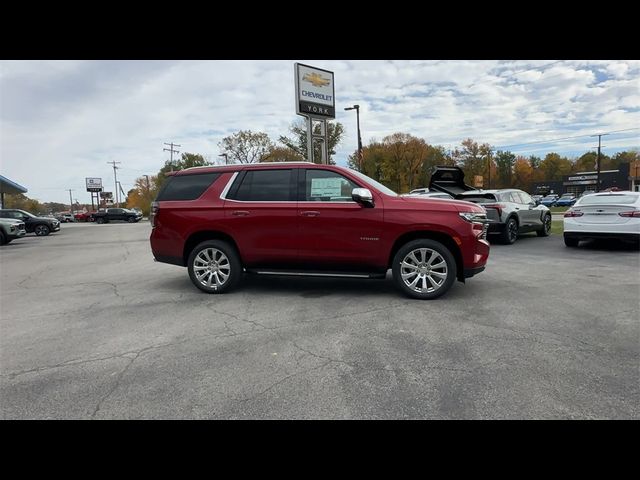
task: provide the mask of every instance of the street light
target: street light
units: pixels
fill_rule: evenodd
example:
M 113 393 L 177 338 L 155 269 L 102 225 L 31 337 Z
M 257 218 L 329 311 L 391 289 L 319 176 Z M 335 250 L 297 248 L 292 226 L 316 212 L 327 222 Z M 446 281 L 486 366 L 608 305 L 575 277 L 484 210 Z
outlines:
M 229 165 L 228 164 L 228 154 L 224 153 L 219 155 L 220 157 L 224 157 L 225 159 L 225 164 Z
M 343 108 L 345 111 L 352 110 L 356 109 L 357 121 L 358 146 L 358 153 L 359 167 L 361 171 L 362 169 L 362 159 L 363 155 L 362 150 L 362 146 L 360 130 L 359 117 L 359 105 L 353 105 L 355 106 Z

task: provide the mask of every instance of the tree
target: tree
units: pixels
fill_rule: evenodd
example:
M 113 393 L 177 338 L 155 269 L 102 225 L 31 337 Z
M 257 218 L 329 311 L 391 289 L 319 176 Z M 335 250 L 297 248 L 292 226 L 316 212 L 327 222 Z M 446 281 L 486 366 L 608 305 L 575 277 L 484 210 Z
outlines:
M 263 161 L 270 162 L 281 162 L 302 161 L 305 159 L 294 150 L 288 147 L 272 146 L 267 156 Z
M 527 191 L 529 190 L 531 185 L 532 179 L 533 170 L 529 161 L 524 157 L 517 157 L 514 163 L 513 172 L 512 184 L 514 188 L 518 188 Z
M 279 136 L 279 142 L 283 144 L 294 151 L 306 161 L 313 161 L 308 159 L 307 144 L 307 127 L 305 119 L 290 125 L 290 132 L 293 137 Z M 335 164 L 332 158 L 336 152 L 336 148 L 340 143 L 344 134 L 344 128 L 342 123 L 326 121 L 328 133 L 328 153 L 329 157 L 328 164 Z M 315 163 L 319 163 L 321 156 L 321 146 L 320 142 L 314 142 L 313 160 L 319 160 Z M 317 122 L 314 126 L 314 134 L 320 134 L 320 126 Z
M 126 200 L 126 208 L 140 208 L 144 216 L 149 216 L 151 203 L 155 200 L 159 189 L 158 180 L 158 175 L 155 176 L 149 176 L 147 181 L 147 176 L 140 177 L 135 180 L 134 187 L 128 192 Z
M 512 180 L 512 172 L 516 157 L 511 151 L 499 151 L 496 152 L 495 160 L 497 173 L 496 184 L 497 188 L 507 188 L 511 186 Z
M 597 153 L 592 151 L 584 154 L 577 159 L 574 165 L 574 172 L 594 171 L 596 170 L 597 158 Z
M 462 149 L 454 149 L 453 156 L 456 162 L 463 170 L 465 174 L 465 178 L 471 179 L 477 175 L 482 175 L 486 184 L 488 184 L 489 174 L 495 178 L 495 164 L 491 158 L 492 147 L 487 143 L 479 144 L 469 138 L 461 142 Z
M 219 148 L 228 155 L 231 163 L 240 163 L 244 164 L 261 162 L 267 158 L 270 151 L 274 146 L 268 135 L 262 132 L 253 132 L 250 130 L 242 130 L 224 138 L 218 144 Z
M 566 157 L 562 157 L 556 153 L 548 153 L 540 165 L 540 169 L 543 171 L 545 180 L 561 180 L 563 175 L 567 175 L 572 172 L 573 165 Z
M 640 153 L 636 150 L 632 150 L 628 151 L 622 151 L 615 154 L 614 156 L 603 161 L 603 169 L 618 169 L 621 163 L 630 163 L 640 160 Z
M 45 210 L 43 205 L 36 199 L 32 199 L 21 193 L 17 194 L 5 194 L 5 200 L 2 208 L 20 209 L 35 214 L 43 214 L 50 213 Z

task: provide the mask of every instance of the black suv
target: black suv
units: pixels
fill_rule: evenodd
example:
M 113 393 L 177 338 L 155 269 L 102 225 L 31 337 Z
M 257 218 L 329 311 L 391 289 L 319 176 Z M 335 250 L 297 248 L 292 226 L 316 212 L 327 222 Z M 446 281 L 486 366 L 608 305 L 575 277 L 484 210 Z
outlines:
M 2 209 L 0 212 L 0 218 L 10 218 L 24 221 L 27 234 L 33 232 L 38 236 L 45 236 L 53 232 L 60 230 L 60 222 L 54 218 L 46 217 L 39 217 L 23 210 L 15 209 Z

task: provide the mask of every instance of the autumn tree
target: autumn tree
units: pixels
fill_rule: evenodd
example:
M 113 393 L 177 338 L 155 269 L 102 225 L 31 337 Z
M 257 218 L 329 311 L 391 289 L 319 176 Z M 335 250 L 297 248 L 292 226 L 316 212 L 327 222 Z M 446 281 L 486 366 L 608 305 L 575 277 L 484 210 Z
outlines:
M 41 214 L 48 213 L 43 206 L 38 200 L 30 198 L 22 193 L 16 194 L 5 194 L 3 208 L 17 209 L 24 210 L 30 213 L 37 214 Z
M 487 185 L 491 174 L 495 178 L 495 164 L 491 156 L 492 149 L 490 145 L 486 143 L 480 144 L 469 138 L 461 141 L 461 148 L 456 148 L 452 154 L 457 163 L 463 170 L 465 174 L 465 178 L 472 179 L 477 175 L 482 175 Z
M 522 156 L 516 158 L 513 169 L 512 183 L 512 187 L 527 191 L 530 189 L 532 178 L 533 170 L 529 161 L 524 157 L 520 157 Z
M 304 161 L 304 158 L 294 150 L 288 147 L 282 147 L 273 145 L 269 151 L 267 157 L 262 161 L 271 162 L 285 162 L 300 161 Z
M 298 154 L 306 161 L 315 161 L 319 163 L 322 156 L 320 142 L 314 142 L 313 160 L 308 160 L 307 143 L 307 126 L 305 120 L 301 120 L 292 124 L 290 128 L 291 137 L 281 135 L 278 141 Z M 327 121 L 328 146 L 329 164 L 336 164 L 332 157 L 336 154 L 336 148 L 340 143 L 344 134 L 344 128 L 341 123 Z M 321 129 L 319 122 L 314 124 L 314 135 L 320 135 Z
M 548 153 L 542 161 L 539 168 L 543 171 L 545 180 L 561 180 L 563 176 L 571 173 L 573 165 L 566 157 L 562 157 L 556 153 Z
M 133 188 L 129 190 L 126 200 L 126 208 L 140 208 L 144 216 L 148 216 L 150 212 L 150 208 L 151 204 L 155 199 L 159 190 L 158 179 L 157 174 L 152 176 L 144 176 L 136 179 Z
M 220 149 L 227 154 L 231 163 L 239 163 L 244 164 L 257 163 L 265 160 L 273 147 L 273 143 L 267 134 L 262 132 L 253 132 L 250 130 L 242 130 L 229 136 L 225 137 L 218 144 Z
M 507 188 L 511 186 L 512 182 L 513 167 L 517 157 L 511 151 L 499 151 L 496 152 L 495 158 L 497 178 L 496 179 L 496 186 L 499 188 Z

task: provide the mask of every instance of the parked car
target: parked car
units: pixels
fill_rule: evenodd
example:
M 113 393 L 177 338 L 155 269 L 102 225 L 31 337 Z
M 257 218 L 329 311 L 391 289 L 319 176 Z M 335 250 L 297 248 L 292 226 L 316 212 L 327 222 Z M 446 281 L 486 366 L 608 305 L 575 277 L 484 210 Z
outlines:
M 568 194 L 564 194 L 556 201 L 554 206 L 560 207 L 565 206 L 571 206 L 575 204 L 577 200 L 576 196 L 574 194 L 566 193 Z
M 74 213 L 74 217 L 75 221 L 84 222 L 88 222 L 92 221 L 92 214 L 96 212 L 80 212 L 75 214 Z
M 131 223 L 135 223 L 139 221 L 143 216 L 136 213 L 123 208 L 109 208 L 105 211 L 101 211 L 93 213 L 92 217 L 95 222 L 99 224 L 108 223 L 114 221 L 125 221 Z
M 559 196 L 555 194 L 549 194 L 541 199 L 540 202 L 543 205 L 548 207 L 555 206 L 556 201 L 558 200 Z
M 564 215 L 564 242 L 567 247 L 577 247 L 581 240 L 597 238 L 613 238 L 635 242 L 640 242 L 640 192 L 620 191 L 596 193 L 581 197 Z
M 5 218 L 11 218 L 23 221 L 25 224 L 25 228 L 27 233 L 35 232 L 36 235 L 41 236 L 49 235 L 52 232 L 60 231 L 60 223 L 56 218 L 39 217 L 23 210 L 15 209 L 2 209 L 0 212 L 0 217 Z
M 484 270 L 491 249 L 485 238 L 486 214 L 482 208 L 467 202 L 449 201 L 401 196 L 367 176 L 348 168 L 304 162 L 246 164 L 193 168 L 171 173 L 152 206 L 151 248 L 156 261 L 187 267 L 190 279 L 197 288 L 208 293 L 223 293 L 238 285 L 244 272 L 257 274 L 334 276 L 360 278 L 384 278 L 390 268 L 397 288 L 409 296 L 421 299 L 433 299 L 447 292 L 456 279 L 462 281 Z
M 532 199 L 537 203 L 535 204 L 540 204 L 541 201 L 543 197 L 543 195 L 531 195 Z
M 429 185 L 430 190 L 443 191 L 448 193 L 458 200 L 464 200 L 480 205 L 486 210 L 488 225 L 488 234 L 497 234 L 502 243 L 512 244 L 516 241 L 518 234 L 535 231 L 538 236 L 546 236 L 550 235 L 552 217 L 549 208 L 534 201 L 530 195 L 523 191 L 516 189 L 503 189 L 479 190 L 464 184 L 464 172 L 459 167 L 442 166 L 434 168 Z
M 15 239 L 22 237 L 26 235 L 25 224 L 23 221 L 11 218 L 0 218 L 0 245 L 4 245 L 8 244 Z

